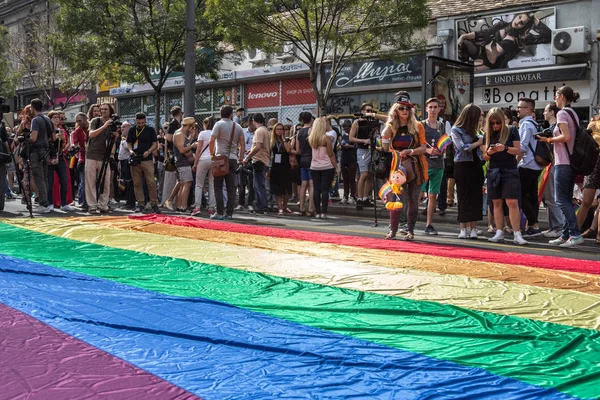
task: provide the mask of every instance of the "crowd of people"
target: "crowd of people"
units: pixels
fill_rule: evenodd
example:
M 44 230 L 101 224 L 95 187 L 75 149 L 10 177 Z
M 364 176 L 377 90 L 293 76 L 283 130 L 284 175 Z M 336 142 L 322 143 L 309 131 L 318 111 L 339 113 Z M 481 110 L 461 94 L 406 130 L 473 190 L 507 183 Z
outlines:
M 566 86 L 556 91 L 555 101 L 544 105 L 545 130 L 536 120 L 534 99 L 520 98 L 517 108 L 519 120 L 515 125 L 510 110 L 494 108 L 485 113 L 475 104 L 466 105 L 453 125 L 439 117 L 441 105 L 436 97 L 426 100 L 427 118 L 419 122 L 408 92 L 399 92 L 387 115 L 377 114 L 371 104 L 362 104 L 362 117 L 335 121 L 341 129 L 332 126 L 332 118 L 301 112 L 297 126 L 287 125 L 258 113 L 245 117 L 245 110 L 222 106 L 218 121 L 213 117 L 204 118 L 200 127 L 193 116 L 184 118 L 181 107 L 173 107 L 170 122 L 163 124 L 158 132 L 146 123 L 146 115 L 140 112 L 133 121 L 119 121 L 111 104 L 97 104 L 75 118 L 75 130 L 68 131 L 62 111 L 42 112 L 42 100 L 35 99 L 21 111 L 19 123 L 13 129 L 1 125 L 2 153 L 12 154 L 13 162 L 0 164 L 1 211 L 5 200 L 18 198 L 13 190 L 18 185 L 22 203 L 40 213 L 84 211 L 90 214 L 107 214 L 117 207 L 136 212 L 160 213 L 163 208 L 195 217 L 204 215 L 217 220 L 232 220 L 235 211 L 247 210 L 255 214 L 300 215 L 326 220 L 332 199 L 360 208 L 373 207 L 374 164 L 379 163 L 386 168 L 383 181 L 392 173 L 402 175 L 402 207 L 390 207 L 390 230 L 385 239 L 413 240 L 420 204 L 426 204 L 424 234 L 438 235 L 432 223 L 435 212 L 443 215 L 448 207 L 457 206 L 460 239 L 476 239 L 483 233 L 476 226 L 487 216 L 491 242 L 501 242 L 510 234 L 515 244 L 526 245 L 527 238 L 543 236 L 556 246 L 571 247 L 581 243 L 586 236 L 600 243 L 597 200 L 600 187 L 600 164 L 581 182 L 572 169 L 570 156 L 580 122 L 570 105 L 578 100 L 578 94 Z M 538 159 L 538 146 L 549 146 L 552 165 L 549 169 Z M 544 201 L 550 227 L 543 232 L 539 224 L 540 199 Z M 600 144 L 600 120 L 590 124 L 595 140 Z M 294 214 L 288 205 L 297 203 L 300 210 Z M 446 139 L 452 144 L 443 148 L 438 145 Z M 367 125 L 372 133 L 365 135 Z

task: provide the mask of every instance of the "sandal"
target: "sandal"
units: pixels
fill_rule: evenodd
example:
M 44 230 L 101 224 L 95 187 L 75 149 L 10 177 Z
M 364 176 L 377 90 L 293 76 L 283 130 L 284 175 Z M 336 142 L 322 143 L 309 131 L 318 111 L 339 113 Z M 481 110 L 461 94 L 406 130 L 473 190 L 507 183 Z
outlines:
M 279 209 L 278 214 L 278 216 L 282 216 L 284 215 L 284 211 L 283 209 Z
M 582 235 L 583 238 L 596 238 L 598 232 L 591 229 L 587 229 Z
M 298 212 L 298 215 L 301 216 L 307 216 L 307 212 L 304 210 L 302 210 Z
M 595 243 L 596 245 L 600 245 L 600 238 L 598 239 L 596 239 Z
M 403 239 L 407 241 L 413 241 L 414 239 L 414 234 L 409 232 L 409 233 L 406 234 Z
M 283 211 L 287 214 L 294 214 L 294 212 L 289 208 L 287 208 Z
M 385 237 L 384 239 L 387 240 L 391 240 L 395 239 L 396 235 L 396 233 L 392 231 L 390 231 Z

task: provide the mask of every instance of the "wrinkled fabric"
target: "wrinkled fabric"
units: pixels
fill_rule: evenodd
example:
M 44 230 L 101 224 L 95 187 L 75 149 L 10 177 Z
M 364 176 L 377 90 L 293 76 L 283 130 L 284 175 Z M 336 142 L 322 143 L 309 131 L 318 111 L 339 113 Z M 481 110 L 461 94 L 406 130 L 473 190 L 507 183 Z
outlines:
M 97 398 L 124 399 L 153 399 L 160 400 L 169 399 L 178 400 L 198 398 L 194 395 L 93 346 L 66 334 L 10 307 L 0 304 L 0 399 L 50 399 L 73 400 Z M 21 267 L 11 271 L 20 275 L 11 277 L 11 273 L 6 271 L 10 264 L 16 267 L 14 261 L 3 258 L 1 263 L 0 282 L 6 284 L 5 278 L 10 277 L 12 282 L 19 282 L 18 285 L 9 284 L 13 290 L 6 290 L 7 285 L 2 285 L 0 300 L 14 304 L 15 295 L 23 301 L 28 301 L 25 292 L 15 293 L 14 288 L 26 281 L 23 277 Z M 35 275 L 45 281 L 47 276 L 41 277 L 40 272 L 45 269 L 51 274 L 57 272 L 45 267 L 36 266 Z M 18 302 L 15 306 L 38 315 L 40 309 L 32 310 Z M 57 290 L 53 294 L 59 296 L 62 290 Z M 22 267 L 26 262 L 18 262 Z M 32 290 L 31 285 L 24 290 Z
M 299 281 L 261 273 L 242 271 L 211 264 L 154 255 L 54 237 L 5 225 L 0 225 L 0 234 L 5 240 L 2 253 L 44 264 L 126 284 L 172 296 L 201 297 L 292 322 L 430 357 L 476 368 L 483 368 L 493 374 L 516 379 L 533 385 L 556 389 L 570 395 L 583 398 L 598 397 L 597 378 L 600 374 L 598 359 L 600 352 L 599 332 L 595 331 L 489 313 L 426 301 L 419 301 Z M 42 255 L 21 245 L 25 243 L 37 242 L 46 250 Z M 148 247 L 161 245 L 148 243 Z
M 401 268 L 404 259 L 393 255 L 388 262 L 396 264 L 393 268 L 347 260 L 342 262 L 324 257 L 315 257 L 285 252 L 274 249 L 257 249 L 234 242 L 222 243 L 171 237 L 182 228 L 153 224 L 160 229 L 160 236 L 151 234 L 105 228 L 100 219 L 95 222 L 101 225 L 81 222 L 76 227 L 70 223 L 62 224 L 50 220 L 46 222 L 37 220 L 32 223 L 27 222 L 19 225 L 28 227 L 38 232 L 118 248 L 169 257 L 178 258 L 331 286 L 402 297 L 408 299 L 433 301 L 483 311 L 596 330 L 600 328 L 600 318 L 597 311 L 600 306 L 600 296 L 564 290 L 555 290 L 504 282 L 497 282 L 448 274 L 426 272 L 411 268 Z M 117 225 L 122 228 L 135 226 L 136 221 L 122 221 Z M 217 232 L 204 232 L 203 236 L 214 238 Z M 270 242 L 263 241 L 268 247 L 272 247 Z
M 417 399 L 435 397 L 443 387 L 443 394 L 448 397 L 511 398 L 570 399 L 567 395 L 507 378 L 499 377 L 478 368 L 471 368 L 313 328 L 201 298 L 185 298 L 169 296 L 17 259 L 4 258 L 0 276 L 0 290 L 3 300 L 42 321 L 205 398 L 235 399 L 246 398 L 278 398 L 292 395 L 297 398 L 319 397 L 332 398 L 348 398 L 352 397 Z M 61 359 L 60 364 L 68 363 L 68 359 Z

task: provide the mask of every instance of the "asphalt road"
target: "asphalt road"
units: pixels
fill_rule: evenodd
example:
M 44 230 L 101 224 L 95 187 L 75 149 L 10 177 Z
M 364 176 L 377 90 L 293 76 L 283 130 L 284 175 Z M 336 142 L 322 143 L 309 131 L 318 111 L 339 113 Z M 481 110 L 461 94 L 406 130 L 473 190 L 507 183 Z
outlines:
M 234 212 L 234 223 L 250 224 L 319 232 L 324 232 L 345 235 L 380 238 L 384 237 L 388 231 L 388 220 L 387 211 L 378 208 L 378 224 L 374 227 L 374 215 L 373 208 L 367 208 L 361 211 L 357 211 L 354 206 L 335 203 L 329 207 L 329 219 L 323 220 L 295 215 L 283 216 L 278 216 L 274 213 L 269 215 L 255 215 L 246 211 Z M 453 246 L 487 249 L 491 249 L 499 251 L 554 256 L 585 260 L 600 260 L 600 246 L 595 244 L 593 239 L 586 239 L 584 244 L 570 249 L 561 248 L 549 244 L 547 239 L 543 237 L 527 239 L 530 243 L 526 246 L 519 246 L 512 244 L 511 236 L 507 236 L 506 243 L 498 244 L 486 240 L 493 235 L 486 233 L 486 224 L 483 220 L 479 226 L 485 233 L 477 240 L 462 240 L 457 238 L 459 230 L 456 220 L 456 207 L 448 209 L 446 216 L 435 215 L 433 224 L 439 233 L 436 237 L 423 233 L 425 217 L 420 212 L 415 234 L 415 241 Z M 28 212 L 19 200 L 7 200 L 4 211 L 0 213 L 0 218 L 29 218 Z M 72 216 L 86 216 L 85 212 L 77 211 L 68 213 L 57 210 L 49 214 L 40 214 L 34 213 L 34 217 L 55 218 L 62 218 Z M 132 212 L 117 209 L 110 216 L 127 215 L 131 216 Z M 164 213 L 168 215 L 183 215 L 164 209 Z M 540 211 L 540 217 L 545 216 L 545 209 Z M 542 228 L 546 227 L 545 221 L 540 221 Z M 207 218 L 207 214 L 203 211 L 201 218 Z M 292 205 L 290 208 L 297 210 L 297 206 Z

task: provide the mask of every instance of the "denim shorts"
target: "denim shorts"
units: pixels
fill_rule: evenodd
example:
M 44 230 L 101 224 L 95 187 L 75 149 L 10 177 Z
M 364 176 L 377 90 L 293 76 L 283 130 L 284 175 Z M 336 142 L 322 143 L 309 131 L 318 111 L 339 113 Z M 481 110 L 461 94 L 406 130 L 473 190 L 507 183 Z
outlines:
M 312 176 L 310 168 L 301 168 L 301 180 L 304 181 L 308 181 L 312 180 Z
M 494 186 L 492 181 L 488 175 L 487 188 L 488 199 L 494 200 L 503 199 L 519 199 L 520 195 L 520 177 L 517 169 L 501 169 L 498 185 Z

